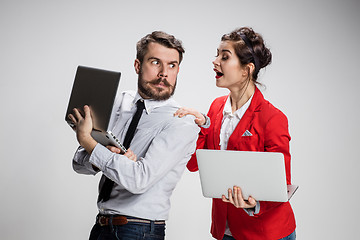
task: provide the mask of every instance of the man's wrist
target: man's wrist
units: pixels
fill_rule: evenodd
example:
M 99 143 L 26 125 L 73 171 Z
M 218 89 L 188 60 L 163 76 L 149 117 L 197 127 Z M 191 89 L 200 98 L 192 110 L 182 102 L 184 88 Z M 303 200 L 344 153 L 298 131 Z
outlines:
M 97 143 L 92 137 L 90 134 L 84 134 L 86 135 L 79 134 L 78 139 L 80 145 L 90 154 L 92 154 L 91 153 L 95 147 Z

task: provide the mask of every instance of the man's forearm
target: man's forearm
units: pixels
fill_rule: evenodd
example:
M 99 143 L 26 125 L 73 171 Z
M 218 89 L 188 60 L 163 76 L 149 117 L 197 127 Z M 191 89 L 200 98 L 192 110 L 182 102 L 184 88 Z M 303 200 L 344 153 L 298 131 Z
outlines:
M 93 139 L 91 135 L 78 135 L 78 140 L 80 145 L 85 149 L 88 154 L 91 154 L 93 150 L 97 144 L 97 142 Z

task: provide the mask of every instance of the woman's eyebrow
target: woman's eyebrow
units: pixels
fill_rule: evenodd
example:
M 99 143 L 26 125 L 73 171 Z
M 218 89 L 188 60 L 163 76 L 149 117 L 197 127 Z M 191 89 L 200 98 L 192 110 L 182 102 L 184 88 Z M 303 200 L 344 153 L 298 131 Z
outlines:
M 222 49 L 221 52 L 227 52 L 231 54 L 233 53 L 229 50 L 227 49 Z

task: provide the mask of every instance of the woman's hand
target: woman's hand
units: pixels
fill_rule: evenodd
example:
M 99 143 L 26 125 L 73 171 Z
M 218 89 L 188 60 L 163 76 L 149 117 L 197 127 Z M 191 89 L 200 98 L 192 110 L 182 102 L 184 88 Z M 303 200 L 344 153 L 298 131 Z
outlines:
M 228 189 L 228 198 L 226 198 L 224 194 L 222 197 L 222 201 L 225 202 L 227 202 L 232 204 L 237 208 L 254 208 L 256 205 L 256 200 L 250 196 L 248 199 L 248 200 L 243 199 L 241 188 L 237 186 L 234 186 L 233 191 L 230 189 Z
M 134 152 L 130 149 L 128 149 L 124 155 L 125 156 L 129 158 L 131 160 L 135 162 L 136 162 L 137 158 L 136 154 L 134 154 Z M 121 149 L 118 148 L 114 146 L 109 146 L 111 145 L 107 146 L 106 146 L 110 151 L 117 154 L 121 154 Z
M 190 108 L 181 107 L 183 108 L 179 108 L 175 113 L 174 116 L 182 117 L 190 114 L 191 115 L 195 116 L 195 123 L 200 126 L 205 124 L 206 122 L 206 120 L 203 114 L 194 109 Z

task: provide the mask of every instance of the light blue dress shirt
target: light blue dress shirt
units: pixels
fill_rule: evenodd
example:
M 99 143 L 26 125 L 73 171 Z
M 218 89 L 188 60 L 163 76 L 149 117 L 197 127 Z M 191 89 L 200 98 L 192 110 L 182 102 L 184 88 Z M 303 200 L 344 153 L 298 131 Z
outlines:
M 83 174 L 97 174 L 92 165 L 96 166 L 107 177 L 115 182 L 109 201 L 104 202 L 100 201 L 98 205 L 100 214 L 118 214 L 153 220 L 167 220 L 170 208 L 170 197 L 185 168 L 186 164 L 195 150 L 198 134 L 200 129 L 194 122 L 194 117 L 190 115 L 180 118 L 172 116 L 180 106 L 171 98 L 165 101 L 145 100 L 145 111 L 142 115 L 132 142 L 130 148 L 137 156 L 137 161 L 135 162 L 122 155 L 113 153 L 101 144 L 97 144 L 90 156 L 81 146 L 76 152 L 73 161 L 73 167 L 76 172 Z M 128 91 L 120 94 L 115 103 L 109 126 L 110 130 L 123 142 L 132 117 L 136 110 L 136 101 L 141 97 L 134 91 Z M 101 188 L 105 180 L 103 175 L 98 186 Z

